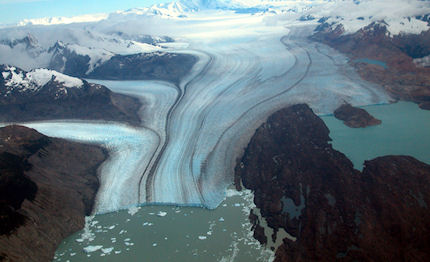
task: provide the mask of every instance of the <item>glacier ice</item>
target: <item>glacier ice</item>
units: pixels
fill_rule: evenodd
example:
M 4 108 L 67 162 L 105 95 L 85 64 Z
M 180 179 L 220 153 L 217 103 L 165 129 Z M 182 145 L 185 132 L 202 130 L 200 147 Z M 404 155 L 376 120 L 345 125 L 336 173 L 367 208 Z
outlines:
M 344 101 L 357 105 L 383 103 L 388 101 L 388 97 L 379 87 L 362 80 L 348 64 L 347 58 L 334 50 L 321 44 L 310 42 L 306 38 L 315 25 L 267 23 L 267 16 L 261 15 L 224 13 L 216 11 L 211 18 L 207 13 L 169 22 L 169 29 L 162 29 L 177 33 L 187 45 L 178 45 L 175 52 L 192 54 L 200 58 L 193 69 L 178 85 L 156 81 L 96 81 L 118 92 L 138 97 L 145 103 L 140 113 L 143 122 L 141 127 L 131 127 L 123 124 L 82 121 L 48 121 L 24 124 L 48 135 L 103 145 L 110 151 L 110 158 L 100 168 L 101 185 L 96 199 L 95 212 L 102 213 L 127 208 L 146 203 L 191 205 L 215 208 L 224 199 L 227 187 L 231 184 L 234 165 L 256 128 L 274 111 L 295 103 L 307 103 L 318 113 L 330 113 Z

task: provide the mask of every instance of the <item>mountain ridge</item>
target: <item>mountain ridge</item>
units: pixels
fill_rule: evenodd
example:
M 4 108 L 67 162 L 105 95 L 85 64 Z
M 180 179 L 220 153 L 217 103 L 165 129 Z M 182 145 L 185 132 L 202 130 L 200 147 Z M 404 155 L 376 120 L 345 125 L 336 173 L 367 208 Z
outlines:
M 19 68 L 5 65 L 0 65 L 0 122 L 15 122 L 60 119 L 86 119 L 125 122 L 134 125 L 139 125 L 141 120 L 137 114 L 138 110 L 142 106 L 138 99 L 113 92 L 101 85 L 90 83 L 85 80 L 68 76 L 48 69 L 37 69 L 27 72 Z

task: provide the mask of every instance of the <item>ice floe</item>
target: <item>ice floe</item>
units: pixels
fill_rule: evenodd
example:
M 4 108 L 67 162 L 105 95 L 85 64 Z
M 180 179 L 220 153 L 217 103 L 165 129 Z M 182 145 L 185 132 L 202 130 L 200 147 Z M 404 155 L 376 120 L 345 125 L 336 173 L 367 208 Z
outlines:
M 167 212 L 161 211 L 158 213 L 157 212 L 157 216 L 162 217 L 166 216 L 167 214 Z
M 99 250 L 103 248 L 103 246 L 101 245 L 97 245 L 93 246 L 88 246 L 83 248 L 84 252 L 89 253 L 91 253 Z

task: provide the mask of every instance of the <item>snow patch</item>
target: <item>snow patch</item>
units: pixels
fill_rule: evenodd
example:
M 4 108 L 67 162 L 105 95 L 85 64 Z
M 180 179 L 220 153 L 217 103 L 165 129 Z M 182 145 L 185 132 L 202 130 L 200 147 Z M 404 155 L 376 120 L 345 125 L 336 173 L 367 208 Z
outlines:
M 7 79 L 9 77 L 10 73 L 11 72 L 2 72 L 2 75 L 4 79 Z
M 80 78 L 71 77 L 55 71 L 46 69 L 35 69 L 34 71 L 28 72 L 26 76 L 28 80 L 33 82 L 40 86 L 44 86 L 47 83 L 53 78 L 54 78 L 54 80 L 62 84 L 66 87 L 70 88 L 74 87 L 78 87 L 79 88 L 83 86 L 83 82 Z
M 162 48 L 160 47 L 145 43 L 141 43 L 136 41 L 132 41 L 133 44 L 137 46 L 140 50 L 140 52 L 145 53 L 149 53 L 153 52 L 162 51 Z
M 413 62 L 419 67 L 430 67 L 430 55 L 428 56 L 427 56 L 420 58 L 414 59 Z
M 32 91 L 34 92 L 37 91 L 51 80 L 53 80 L 69 88 L 75 87 L 79 88 L 83 86 L 83 81 L 77 78 L 71 77 L 52 70 L 44 69 L 36 69 L 29 72 L 22 71 L 14 67 L 7 66 L 5 69 L 8 70 L 1 73 L 5 81 L 5 86 L 18 90 L 19 92 Z M 67 93 L 67 91 L 63 90 L 63 93 Z
M 94 69 L 110 59 L 114 56 L 114 53 L 110 52 L 106 50 L 97 48 L 81 46 L 76 44 L 71 44 L 67 46 L 67 48 L 79 55 L 86 56 L 88 56 L 90 59 L 89 63 L 89 67 L 86 73 L 87 74 L 91 73 Z

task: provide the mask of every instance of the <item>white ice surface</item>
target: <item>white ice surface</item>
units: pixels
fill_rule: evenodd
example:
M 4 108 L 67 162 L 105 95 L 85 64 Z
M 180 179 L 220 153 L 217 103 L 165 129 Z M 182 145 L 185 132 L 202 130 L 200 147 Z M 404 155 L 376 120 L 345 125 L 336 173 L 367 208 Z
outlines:
M 161 82 L 148 81 L 122 82 L 96 81 L 104 84 L 113 90 L 138 97 L 145 103 L 140 114 L 143 120 L 143 127 L 137 128 L 115 124 L 64 122 L 59 121 L 29 124 L 29 126 L 49 135 L 102 144 L 110 150 L 111 157 L 101 168 L 101 186 L 97 197 L 96 212 L 105 212 L 125 208 L 142 203 L 156 203 L 198 205 L 214 208 L 224 199 L 226 189 L 232 182 L 234 165 L 255 130 L 271 113 L 288 105 L 307 102 L 317 113 L 330 113 L 344 101 L 357 105 L 373 104 L 387 102 L 389 98 L 380 88 L 362 80 L 349 65 L 346 57 L 326 46 L 310 42 L 306 38 L 315 26 L 315 23 L 269 22 L 270 15 L 236 14 L 229 11 L 206 11 L 190 15 L 186 18 L 163 20 L 158 28 L 150 28 L 158 35 L 168 34 L 181 39 L 190 45 L 177 46 L 175 52 L 193 54 L 200 60 L 178 86 Z M 143 18 L 138 25 L 144 25 L 147 21 Z
M 279 25 L 270 26 L 264 23 L 264 17 L 251 15 L 232 15 L 228 14 L 217 14 L 210 20 L 206 15 L 204 20 L 197 16 L 188 19 L 188 23 L 193 25 L 194 30 L 184 35 L 190 42 L 190 47 L 200 51 L 210 57 L 205 67 L 197 65 L 189 77 L 180 84 L 184 93 L 171 116 L 168 127 L 169 141 L 150 180 L 151 193 L 147 201 L 159 203 L 184 203 L 202 205 L 211 208 L 216 207 L 224 195 L 223 189 L 231 182 L 235 161 L 255 129 L 271 113 L 289 104 L 301 102 L 309 103 L 317 113 L 330 113 L 345 100 L 355 104 L 381 103 L 387 101 L 388 97 L 375 86 L 361 80 L 351 67 L 347 66 L 347 59 L 328 47 L 311 43 L 306 40 L 307 33 L 312 30 L 312 26 L 293 26 L 287 29 Z M 178 32 L 187 27 L 187 23 L 176 23 Z M 288 37 L 282 37 L 289 32 Z
M 154 150 L 153 140 L 156 140 L 155 135 L 149 130 L 133 128 L 125 125 L 115 124 L 99 124 L 86 122 L 56 121 L 45 122 L 27 123 L 23 125 L 33 128 L 46 135 L 56 137 L 65 138 L 77 141 L 97 144 L 101 144 L 109 150 L 110 154 L 110 158 L 101 166 L 100 186 L 96 201 L 95 211 L 99 213 L 113 211 L 130 206 L 136 203 L 138 198 L 138 191 L 136 186 L 139 182 L 140 176 L 136 175 L 147 162 L 148 155 Z

